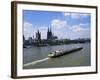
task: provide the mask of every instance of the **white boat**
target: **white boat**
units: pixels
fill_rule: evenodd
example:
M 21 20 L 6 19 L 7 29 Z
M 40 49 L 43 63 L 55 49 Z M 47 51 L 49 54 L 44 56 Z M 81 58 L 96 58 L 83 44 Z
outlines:
M 52 52 L 48 54 L 48 57 L 53 58 L 65 55 L 66 54 L 67 54 L 78 51 L 84 48 L 80 47 L 77 47 L 79 48 L 73 48 L 69 50 L 59 50 Z

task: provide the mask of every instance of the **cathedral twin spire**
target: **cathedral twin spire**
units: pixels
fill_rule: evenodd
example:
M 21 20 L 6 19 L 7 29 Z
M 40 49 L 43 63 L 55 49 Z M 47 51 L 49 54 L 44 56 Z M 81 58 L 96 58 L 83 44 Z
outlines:
M 52 38 L 52 33 L 51 28 L 49 29 L 48 27 L 47 36 L 47 40 L 51 40 Z
M 51 29 L 52 28 L 48 28 L 47 33 L 47 40 L 52 40 L 53 36 Z M 41 34 L 38 29 L 36 33 L 36 38 L 37 40 L 41 40 Z
M 40 34 L 39 29 L 36 34 L 36 38 L 37 40 L 41 40 L 41 32 Z

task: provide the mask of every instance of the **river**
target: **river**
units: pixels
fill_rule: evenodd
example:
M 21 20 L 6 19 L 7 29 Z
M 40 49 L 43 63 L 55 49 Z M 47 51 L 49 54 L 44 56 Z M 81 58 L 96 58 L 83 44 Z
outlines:
M 39 47 L 35 47 L 33 46 L 29 48 L 24 48 L 23 51 L 23 69 L 34 69 L 38 68 L 36 69 L 41 68 L 49 68 L 64 67 L 69 67 L 84 66 L 90 66 L 91 64 L 91 56 L 90 43 L 83 43 L 81 44 L 75 44 L 61 45 L 51 46 Z M 64 50 L 71 49 L 76 47 L 80 47 L 79 46 L 83 47 L 83 49 L 79 51 L 68 54 L 60 57 L 54 58 L 49 58 L 47 57 L 50 52 L 63 49 Z

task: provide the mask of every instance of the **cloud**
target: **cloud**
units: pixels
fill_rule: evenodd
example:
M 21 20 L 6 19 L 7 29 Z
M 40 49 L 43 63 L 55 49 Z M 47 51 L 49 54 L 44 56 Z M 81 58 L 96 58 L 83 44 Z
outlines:
M 70 16 L 72 14 L 68 13 L 61 13 L 65 16 Z
M 80 16 L 80 14 L 78 13 L 72 13 L 68 12 L 70 13 L 64 12 L 66 13 L 61 13 L 66 17 L 68 17 L 69 16 L 74 19 L 78 19 Z
M 90 38 L 91 36 L 91 29 L 88 27 L 82 27 L 79 25 L 72 25 L 74 26 L 70 27 L 70 33 L 68 33 L 68 37 L 71 39 L 86 38 Z
M 90 28 L 88 23 L 85 24 L 81 23 L 77 25 L 70 26 L 66 23 L 68 22 L 66 21 L 61 20 L 55 19 L 51 21 L 51 27 L 54 34 L 54 35 L 58 36 L 59 39 L 64 39 L 68 38 L 72 39 L 79 38 L 89 38 L 90 36 Z
M 89 16 L 91 14 L 85 13 L 77 13 L 79 12 L 76 13 L 72 12 L 74 13 L 67 12 L 69 13 L 65 12 L 61 14 L 63 14 L 66 18 L 67 17 L 69 16 L 74 19 L 85 18 Z
M 79 26 L 81 25 L 75 25 L 70 28 L 73 32 L 74 32 L 87 31 L 90 29 L 88 28 L 83 28 Z
M 71 18 L 75 19 L 79 19 L 80 17 L 79 13 L 71 13 Z
M 87 13 L 83 13 L 79 15 L 82 17 L 84 17 L 84 18 L 89 16 L 91 14 Z
M 51 26 L 52 28 L 61 29 L 67 27 L 67 23 L 68 22 L 57 19 L 55 19 L 51 21 Z
M 39 26 L 35 25 L 34 25 L 28 22 L 24 22 L 24 27 L 23 31 L 24 29 L 23 33 L 25 37 L 25 39 L 29 39 L 27 38 L 35 36 L 33 37 L 36 38 L 36 33 L 38 29 L 41 33 L 41 37 L 42 39 L 46 39 L 47 33 L 46 35 L 47 31 L 47 27 L 45 26 L 40 25 L 42 26 L 37 25 Z
M 24 22 L 24 26 L 23 31 L 24 29 L 24 35 L 27 40 L 28 38 L 33 36 L 34 32 L 33 24 L 26 22 Z
M 64 20 L 54 19 L 51 21 L 51 25 L 52 31 L 56 37 L 57 35 L 58 37 L 58 39 L 63 39 L 67 38 L 66 33 L 67 35 L 67 31 L 69 27 L 67 23 L 68 22 Z
M 79 26 L 88 27 L 90 27 L 90 24 L 88 23 L 80 23 Z
M 83 18 L 87 18 L 89 15 L 90 14 L 82 13 L 71 13 L 71 17 L 75 19 Z
M 78 32 L 82 29 L 78 26 L 76 25 L 74 26 L 71 27 L 71 28 L 73 32 Z

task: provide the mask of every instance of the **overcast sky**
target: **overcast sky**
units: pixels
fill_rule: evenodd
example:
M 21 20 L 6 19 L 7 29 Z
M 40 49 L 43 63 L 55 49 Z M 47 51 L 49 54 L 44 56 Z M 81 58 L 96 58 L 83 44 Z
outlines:
M 41 37 L 42 39 L 46 39 L 47 35 L 47 31 L 48 27 L 52 29 L 52 31 L 56 37 L 57 36 L 60 39 L 67 39 L 65 38 L 70 39 L 85 38 L 90 38 L 91 18 L 91 14 L 85 13 L 78 13 L 72 12 L 74 13 L 66 12 L 58 12 L 42 11 L 38 11 L 28 10 L 24 10 L 23 13 L 23 31 L 24 31 L 23 33 L 26 39 L 30 38 L 28 37 L 33 37 L 33 35 L 35 39 L 36 35 L 35 33 L 36 33 L 38 29 L 41 33 Z

